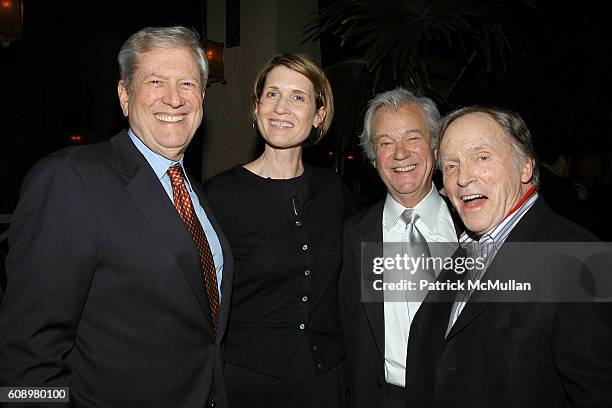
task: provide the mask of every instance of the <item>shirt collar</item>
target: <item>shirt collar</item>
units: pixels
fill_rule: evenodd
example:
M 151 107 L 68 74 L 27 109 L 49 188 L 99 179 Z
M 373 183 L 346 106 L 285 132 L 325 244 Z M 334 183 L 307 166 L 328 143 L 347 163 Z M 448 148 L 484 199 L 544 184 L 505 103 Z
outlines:
M 497 226 L 487 233 L 483 234 L 480 238 L 475 237 L 466 230 L 462 234 L 459 241 L 463 244 L 469 244 L 473 242 L 484 243 L 492 243 L 498 246 L 502 244 L 516 225 L 527 211 L 531 208 L 539 196 L 537 192 L 530 189 L 526 194 L 521 201 L 521 205 L 513 209 Z
M 432 182 L 432 186 L 430 192 L 419 202 L 413 208 L 419 216 L 421 220 L 430 231 L 433 231 L 436 221 L 439 208 L 439 200 L 441 199 Z M 385 228 L 390 229 L 396 225 L 402 214 L 408 208 L 399 203 L 388 193 L 384 204 L 383 217 Z
M 160 181 L 165 175 L 169 167 L 170 167 L 178 163 L 183 167 L 183 156 L 179 161 L 175 161 L 168 159 L 153 151 L 140 140 L 133 132 L 130 127 L 128 131 L 128 135 L 136 147 L 143 155 L 154 171 Z

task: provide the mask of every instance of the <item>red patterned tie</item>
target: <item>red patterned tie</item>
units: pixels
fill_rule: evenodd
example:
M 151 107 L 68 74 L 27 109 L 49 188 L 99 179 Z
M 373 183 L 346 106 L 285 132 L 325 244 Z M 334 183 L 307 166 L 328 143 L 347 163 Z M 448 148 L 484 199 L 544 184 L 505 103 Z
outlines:
M 216 331 L 219 315 L 219 301 L 217 283 L 216 271 L 211 250 L 201 225 L 196 215 L 188 192 L 184 183 L 182 167 L 178 164 L 170 167 L 167 172 L 171 181 L 173 193 L 174 204 L 180 216 L 185 223 L 192 237 L 199 254 L 201 266 L 203 271 L 205 284 L 212 316 L 214 328 Z

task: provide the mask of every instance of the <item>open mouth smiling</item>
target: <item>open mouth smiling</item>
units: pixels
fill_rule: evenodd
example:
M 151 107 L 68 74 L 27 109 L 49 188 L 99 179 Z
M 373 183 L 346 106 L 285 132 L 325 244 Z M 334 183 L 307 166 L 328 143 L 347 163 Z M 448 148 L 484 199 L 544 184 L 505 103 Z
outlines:
M 280 129 L 289 128 L 293 128 L 294 126 L 294 124 L 290 122 L 285 121 L 271 120 L 269 121 L 270 125 L 275 128 L 282 128 Z
M 186 115 L 168 115 L 158 114 L 154 116 L 160 121 L 166 123 L 174 123 L 182 121 L 186 118 Z
M 411 165 L 402 167 L 395 167 L 391 169 L 396 173 L 403 173 L 408 172 L 413 170 L 418 166 L 415 164 Z
M 464 195 L 459 198 L 461 199 L 463 204 L 467 207 L 472 207 L 477 205 L 483 202 L 482 200 L 484 200 L 488 199 L 488 197 L 482 194 L 472 194 L 468 195 Z

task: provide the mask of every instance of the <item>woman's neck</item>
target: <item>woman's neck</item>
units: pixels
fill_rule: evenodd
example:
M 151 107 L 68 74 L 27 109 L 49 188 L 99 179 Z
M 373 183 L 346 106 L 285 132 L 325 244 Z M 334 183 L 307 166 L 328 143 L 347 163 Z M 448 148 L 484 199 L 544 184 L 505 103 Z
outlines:
M 303 174 L 304 168 L 302 158 L 302 150 L 301 146 L 288 149 L 275 149 L 266 145 L 263 153 L 260 157 L 243 166 L 248 170 L 263 178 L 280 179 L 288 179 L 297 177 Z

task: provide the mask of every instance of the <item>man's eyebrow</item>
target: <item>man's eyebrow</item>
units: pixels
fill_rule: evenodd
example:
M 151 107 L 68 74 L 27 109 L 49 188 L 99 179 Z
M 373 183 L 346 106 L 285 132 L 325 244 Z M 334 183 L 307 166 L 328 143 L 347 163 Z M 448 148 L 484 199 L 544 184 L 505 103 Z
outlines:
M 491 150 L 495 151 L 497 149 L 494 149 L 493 145 L 489 144 L 478 144 L 480 145 L 473 146 L 469 148 L 468 147 L 468 152 L 473 153 L 484 150 Z
M 408 129 L 404 134 L 409 135 L 407 134 L 417 133 L 424 136 L 425 132 L 420 128 L 411 128 L 413 129 Z M 373 136 L 373 140 L 376 141 L 384 137 L 393 138 L 393 137 L 385 133 L 380 133 L 382 134 L 377 134 Z
M 374 135 L 373 140 L 373 141 L 377 141 L 384 137 L 390 137 L 385 133 L 381 133 L 383 134 L 378 134 Z
M 478 145 L 470 149 L 470 153 L 474 154 L 480 151 L 486 151 L 493 152 L 497 154 L 501 154 L 502 150 L 502 146 L 498 144 L 489 143 L 486 143 Z
M 154 72 L 152 72 L 143 76 L 142 78 L 146 80 L 146 79 L 153 78 L 157 78 L 165 80 L 167 80 L 171 77 L 165 75 Z M 200 82 L 200 78 L 196 77 L 185 76 L 185 77 L 181 79 L 187 79 L 187 80 Z
M 170 77 L 154 72 L 152 72 L 145 75 L 144 74 L 144 78 L 155 77 L 163 79 L 167 79 Z
M 493 151 L 497 151 L 494 147 L 493 145 L 485 143 L 486 144 L 481 144 L 470 147 L 467 149 L 467 153 L 470 154 L 474 154 L 480 151 L 485 151 L 489 150 Z M 457 154 L 454 152 L 450 152 L 452 153 L 444 154 L 440 154 L 440 161 L 449 160 L 456 160 L 457 158 L 456 159 Z

